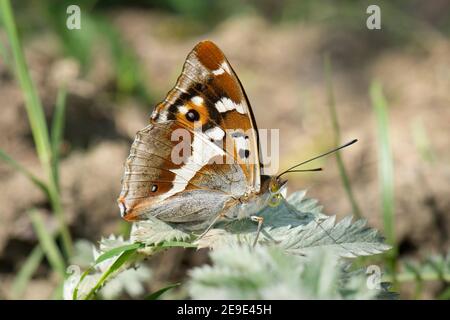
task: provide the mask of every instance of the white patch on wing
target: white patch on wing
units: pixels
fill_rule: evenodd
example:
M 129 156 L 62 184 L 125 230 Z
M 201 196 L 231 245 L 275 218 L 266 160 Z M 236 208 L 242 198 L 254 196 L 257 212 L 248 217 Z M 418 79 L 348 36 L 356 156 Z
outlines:
M 178 107 L 179 112 L 183 114 L 186 114 L 188 112 L 188 108 L 184 105 L 182 105 Z
M 213 74 L 217 76 L 218 75 L 223 74 L 225 72 L 224 69 L 220 68 L 217 69 L 212 71 Z
M 121 201 L 119 201 L 119 205 L 118 203 L 120 209 L 120 213 L 122 218 L 124 217 L 126 212 L 126 208 L 125 204 Z
M 222 62 L 221 66 L 227 73 L 231 74 L 231 71 L 229 67 L 228 62 L 227 64 L 224 60 L 224 62 Z
M 222 140 L 225 134 L 225 132 L 219 127 L 214 127 L 205 131 L 205 134 L 210 138 L 217 141 L 218 140 Z
M 164 111 L 160 112 L 156 120 L 158 122 L 164 122 L 168 120 L 167 117 L 167 112 L 168 114 L 167 110 L 162 110 Z M 155 117 L 156 119 L 156 114 Z
M 245 139 L 245 136 L 241 135 L 239 136 L 235 136 L 234 139 L 237 152 L 238 155 L 240 155 L 239 151 L 242 150 L 249 150 L 248 141 L 249 140 Z M 241 158 L 242 161 L 243 159 L 246 163 L 249 160 L 245 158 Z
M 212 71 L 213 74 L 217 76 L 223 74 L 224 72 L 228 72 L 226 73 L 231 74 L 231 71 L 228 64 L 225 61 L 221 63 L 220 67 L 215 70 Z
M 217 110 L 221 113 L 232 110 L 236 110 L 238 112 L 242 114 L 246 114 L 246 109 L 242 103 L 236 103 L 230 99 L 226 97 L 223 97 L 222 99 L 215 103 L 215 106 Z
M 208 137 L 204 132 L 195 131 L 192 142 L 192 153 L 186 160 L 182 167 L 177 169 L 170 169 L 171 172 L 175 173 L 175 178 L 173 182 L 173 187 L 166 193 L 160 196 L 160 199 L 163 200 L 179 192 L 184 191 L 188 183 L 203 166 L 207 164 L 213 157 L 225 155 L 225 152 L 215 144 L 209 141 Z
M 191 100 L 194 104 L 198 106 L 202 106 L 204 101 L 204 99 L 200 96 L 194 96 Z

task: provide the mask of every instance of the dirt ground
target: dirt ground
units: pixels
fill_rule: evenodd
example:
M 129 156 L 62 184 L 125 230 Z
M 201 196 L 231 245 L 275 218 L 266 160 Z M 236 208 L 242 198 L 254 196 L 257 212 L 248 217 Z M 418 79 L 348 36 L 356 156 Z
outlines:
M 254 110 L 259 128 L 280 128 L 280 169 L 327 150 L 333 144 L 333 132 L 327 105 L 327 94 L 322 55 L 327 52 L 331 55 L 333 66 L 333 82 L 343 142 L 355 138 L 360 139 L 358 143 L 342 153 L 359 204 L 370 225 L 382 230 L 378 170 L 376 124 L 368 93 L 372 78 L 382 82 L 389 105 L 390 136 L 394 158 L 396 231 L 402 257 L 421 258 L 432 252 L 448 252 L 450 224 L 450 107 L 450 40 L 436 33 L 424 31 L 421 42 L 402 46 L 383 47 L 370 32 L 359 37 L 328 28 L 298 22 L 274 26 L 255 16 L 228 19 L 206 34 L 189 37 L 168 37 L 167 29 L 178 28 L 172 17 L 140 10 L 111 11 L 110 16 L 130 47 L 136 52 L 147 79 L 146 85 L 157 100 L 162 100 L 166 92 L 172 87 L 187 54 L 199 39 L 212 39 L 222 48 L 243 83 Z M 133 98 L 113 99 L 111 95 L 111 62 L 100 45 L 95 51 L 95 62 L 84 76 L 76 60 L 62 57 L 53 34 L 43 31 L 40 35 L 29 39 L 24 44 L 27 60 L 49 118 L 52 113 L 57 90 L 62 78 L 68 81 L 67 117 L 61 169 L 63 203 L 73 237 L 98 241 L 101 237 L 124 230 L 115 200 L 121 188 L 120 181 L 125 161 L 135 132 L 145 126 L 153 107 Z M 49 213 L 49 206 L 44 195 L 22 175 L 0 161 L 0 267 L 1 297 L 7 298 L 12 279 L 37 241 L 26 213 L 29 208 L 37 208 L 47 214 L 48 229 L 56 228 L 56 222 Z M 0 118 L 0 147 L 39 176 L 43 176 L 37 159 L 20 89 L 6 65 L 0 60 L 0 97 L 2 114 Z M 348 215 L 351 211 L 333 156 L 316 162 L 326 170 L 320 173 L 297 174 L 289 177 L 289 190 L 308 189 L 308 196 L 318 198 L 328 214 Z M 153 262 L 154 276 L 150 288 L 157 289 L 163 284 L 184 277 L 186 268 L 204 263 L 207 259 L 204 251 L 194 253 L 180 249 L 163 253 Z M 48 298 L 56 285 L 47 266 L 42 265 L 26 291 L 26 298 Z M 432 158 L 426 161 L 420 151 L 420 139 L 427 137 Z M 432 287 L 426 297 L 433 297 Z

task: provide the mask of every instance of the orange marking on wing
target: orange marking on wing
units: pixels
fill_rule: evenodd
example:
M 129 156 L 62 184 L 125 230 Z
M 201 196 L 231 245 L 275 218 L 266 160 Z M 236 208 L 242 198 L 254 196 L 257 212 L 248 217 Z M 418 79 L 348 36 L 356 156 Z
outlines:
M 195 104 L 191 101 L 187 101 L 184 106 L 189 110 L 195 110 L 199 113 L 200 117 L 198 121 L 199 121 L 201 125 L 203 125 L 207 124 L 210 120 L 210 116 L 207 108 L 203 103 L 199 105 Z M 186 119 L 186 117 L 184 113 L 178 112 L 176 115 L 177 120 L 188 126 L 190 128 L 194 128 L 194 123 Z

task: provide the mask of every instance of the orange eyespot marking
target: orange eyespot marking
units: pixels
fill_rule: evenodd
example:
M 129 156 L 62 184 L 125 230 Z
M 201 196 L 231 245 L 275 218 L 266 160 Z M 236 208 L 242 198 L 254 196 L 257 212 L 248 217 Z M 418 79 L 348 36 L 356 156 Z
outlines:
M 179 107 L 177 114 L 176 113 L 177 120 L 186 124 L 192 127 L 194 124 L 198 124 L 205 125 L 210 119 L 209 113 L 206 107 L 203 102 L 203 99 L 199 97 L 194 97 L 193 99 L 185 103 L 183 106 Z

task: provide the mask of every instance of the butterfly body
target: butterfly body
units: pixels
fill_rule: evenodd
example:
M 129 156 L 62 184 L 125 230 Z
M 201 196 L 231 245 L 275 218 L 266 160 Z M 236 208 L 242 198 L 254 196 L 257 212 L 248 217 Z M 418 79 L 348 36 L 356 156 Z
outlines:
M 209 40 L 199 43 L 188 56 L 175 86 L 167 95 L 164 101 L 158 104 L 152 113 L 149 125 L 137 133 L 127 160 L 122 181 L 122 190 L 118 200 L 122 218 L 131 221 L 153 217 L 189 230 L 200 230 L 210 227 L 218 218 L 229 219 L 240 219 L 254 216 L 267 205 L 277 200 L 283 183 L 276 178 L 262 175 L 259 157 L 259 143 L 256 125 L 248 100 L 236 75 L 220 49 Z

